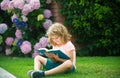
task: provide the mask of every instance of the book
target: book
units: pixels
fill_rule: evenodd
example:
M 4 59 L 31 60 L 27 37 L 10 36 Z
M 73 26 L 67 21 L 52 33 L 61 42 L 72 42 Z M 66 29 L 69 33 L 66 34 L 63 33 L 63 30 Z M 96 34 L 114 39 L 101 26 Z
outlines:
M 37 50 L 39 52 L 37 53 L 41 53 L 39 54 L 45 57 L 48 57 L 45 55 L 45 51 L 46 52 L 57 54 L 60 58 L 66 59 L 70 59 L 70 57 L 63 53 L 61 50 L 57 49 L 51 49 L 41 48 Z

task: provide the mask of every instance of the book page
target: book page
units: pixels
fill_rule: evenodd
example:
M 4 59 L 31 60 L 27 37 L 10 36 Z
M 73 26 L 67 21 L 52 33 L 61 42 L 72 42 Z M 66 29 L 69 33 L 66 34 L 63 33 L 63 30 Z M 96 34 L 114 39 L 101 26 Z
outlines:
M 37 50 L 43 50 L 47 51 L 49 49 L 45 48 L 40 48 Z

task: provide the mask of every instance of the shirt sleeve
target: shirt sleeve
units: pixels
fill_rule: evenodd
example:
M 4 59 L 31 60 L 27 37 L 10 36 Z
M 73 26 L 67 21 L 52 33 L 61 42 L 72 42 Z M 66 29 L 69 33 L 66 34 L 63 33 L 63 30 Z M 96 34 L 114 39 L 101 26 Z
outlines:
M 71 41 L 69 41 L 66 46 L 67 52 L 72 51 L 70 50 L 75 50 L 75 47 Z

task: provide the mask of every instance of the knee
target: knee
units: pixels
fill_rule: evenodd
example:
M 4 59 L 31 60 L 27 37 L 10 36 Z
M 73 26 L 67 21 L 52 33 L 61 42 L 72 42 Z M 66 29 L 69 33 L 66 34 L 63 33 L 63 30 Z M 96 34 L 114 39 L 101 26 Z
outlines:
M 36 61 L 40 59 L 41 57 L 42 56 L 38 55 L 34 58 L 34 61 Z
M 65 61 L 67 68 L 70 69 L 73 67 L 73 63 L 69 60 L 68 60 L 66 61 Z

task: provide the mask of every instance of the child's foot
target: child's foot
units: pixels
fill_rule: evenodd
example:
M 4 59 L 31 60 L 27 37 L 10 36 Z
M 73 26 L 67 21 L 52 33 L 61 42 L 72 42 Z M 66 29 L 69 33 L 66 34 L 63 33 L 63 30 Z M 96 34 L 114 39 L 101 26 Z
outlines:
M 45 76 L 44 71 L 37 71 L 35 70 L 31 72 L 31 78 L 40 78 Z

